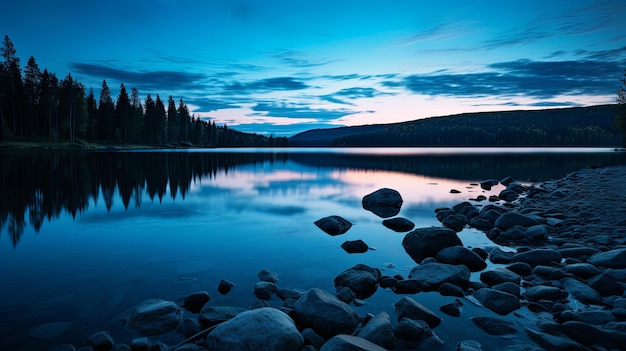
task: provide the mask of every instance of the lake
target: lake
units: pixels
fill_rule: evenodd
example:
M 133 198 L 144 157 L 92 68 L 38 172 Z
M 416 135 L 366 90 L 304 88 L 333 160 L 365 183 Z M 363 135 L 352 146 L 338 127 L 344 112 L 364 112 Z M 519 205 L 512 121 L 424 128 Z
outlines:
M 176 301 L 191 293 L 205 289 L 212 296 L 209 304 L 250 307 L 256 300 L 251 291 L 258 271 L 265 269 L 278 273 L 280 286 L 307 289 L 317 287 L 334 293 L 333 277 L 360 262 L 381 269 L 385 275 L 406 275 L 415 264 L 400 245 L 404 235 L 383 227 L 381 218 L 363 209 L 360 202 L 365 195 L 383 187 L 397 189 L 405 200 L 398 216 L 410 219 L 417 227 L 440 226 L 433 209 L 447 207 L 480 195 L 499 194 L 501 185 L 488 192 L 475 185 L 480 180 L 510 176 L 519 181 L 530 182 L 563 177 L 566 173 L 587 167 L 626 164 L 626 154 L 606 149 L 452 149 L 448 148 L 410 149 L 234 149 L 143 151 L 0 151 L 0 350 L 44 350 L 68 342 L 78 347 L 86 337 L 100 330 L 109 330 L 118 342 L 128 342 L 136 335 L 119 324 L 121 314 L 144 300 L 154 298 Z M 445 321 L 434 330 L 445 343 L 439 350 L 455 350 L 459 340 L 480 338 L 484 349 L 525 341 L 523 332 L 511 339 L 488 336 L 468 321 L 475 314 L 496 316 L 464 299 L 463 315 L 458 318 L 439 313 Z M 393 303 L 403 296 L 381 288 L 361 306 L 355 308 L 361 315 L 386 311 L 393 317 Z M 312 223 L 329 215 L 340 215 L 355 224 L 345 235 L 328 236 Z M 466 247 L 495 246 L 481 232 L 467 228 L 458 234 Z M 432 293 L 421 293 L 410 296 L 436 312 L 438 307 L 455 299 Z M 361 239 L 374 249 L 362 254 L 347 254 L 340 246 L 344 241 Z M 215 289 L 222 278 L 237 284 L 229 294 L 222 296 Z M 506 317 L 521 324 L 533 318 L 533 314 L 521 308 L 517 314 Z M 174 332 L 155 338 L 170 344 L 180 339 Z M 281 307 L 281 301 L 275 296 L 268 303 Z

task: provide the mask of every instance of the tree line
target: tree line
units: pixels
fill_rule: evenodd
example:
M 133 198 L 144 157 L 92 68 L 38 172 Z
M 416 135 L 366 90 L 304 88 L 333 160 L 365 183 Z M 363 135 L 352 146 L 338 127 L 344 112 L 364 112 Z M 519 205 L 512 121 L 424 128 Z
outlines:
M 165 102 L 157 93 L 154 98 L 149 93 L 142 102 L 137 89 L 133 87 L 129 91 L 122 82 L 117 100 L 113 101 L 108 83 L 103 79 L 99 99 L 94 95 L 93 88 L 87 89 L 69 73 L 61 81 L 54 73 L 40 69 L 34 57 L 30 57 L 23 71 L 13 43 L 5 34 L 1 50 L 3 60 L 0 64 L 0 141 L 25 140 L 58 142 L 63 141 L 74 142 L 78 140 L 164 146 L 234 147 L 239 146 L 287 146 L 287 138 L 260 135 L 240 132 L 226 126 L 203 120 L 190 112 L 183 99 L 175 100 L 171 95 Z

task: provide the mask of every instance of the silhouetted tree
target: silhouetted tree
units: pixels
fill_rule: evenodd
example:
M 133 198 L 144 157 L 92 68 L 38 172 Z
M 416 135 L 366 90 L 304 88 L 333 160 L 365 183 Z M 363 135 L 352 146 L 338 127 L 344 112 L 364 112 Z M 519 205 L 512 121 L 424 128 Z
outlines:
M 180 134 L 180 125 L 178 115 L 178 111 L 177 111 L 175 102 L 171 94 L 168 99 L 167 117 L 167 121 L 168 141 L 176 144 L 179 140 Z
M 132 116 L 131 132 L 131 137 L 129 141 L 133 144 L 140 139 L 143 128 L 143 119 L 144 110 L 140 100 L 138 91 L 135 87 L 131 87 L 131 100 Z
M 105 140 L 110 140 L 113 136 L 113 126 L 114 110 L 114 106 L 109 87 L 107 85 L 106 80 L 103 80 L 101 93 L 98 105 L 98 120 L 99 138 Z
M 163 103 L 158 94 L 157 94 L 155 102 L 156 108 L 156 120 L 157 132 L 156 137 L 158 145 L 164 145 L 167 135 L 167 121 L 165 108 Z
M 132 116 L 132 111 L 129 97 L 125 87 L 123 83 L 120 86 L 120 91 L 118 97 L 116 101 L 115 110 L 114 137 L 117 140 L 127 140 L 128 130 Z
M 24 89 L 26 101 L 26 106 L 27 106 L 24 120 L 24 131 L 26 136 L 37 136 L 41 135 L 40 122 L 38 115 L 38 107 L 40 94 L 41 80 L 41 72 L 36 62 L 35 58 L 31 55 L 24 70 Z
M 143 139 L 146 143 L 153 144 L 157 144 L 157 129 L 158 131 L 157 122 L 157 116 L 156 105 L 150 94 L 148 94 L 145 101 L 144 129 L 143 132 Z
M 617 109 L 615 117 L 615 123 L 616 127 L 622 132 L 624 146 L 626 146 L 626 70 L 624 76 L 620 80 L 622 84 L 617 92 Z
M 19 136 L 23 135 L 22 127 L 23 125 L 22 116 L 24 97 L 24 92 L 19 59 L 16 55 L 16 50 L 13 43 L 7 35 L 4 36 L 2 51 L 3 62 L 0 80 L 1 80 L 0 87 L 2 90 L 1 96 L 2 111 L 3 119 L 8 117 L 9 121 L 8 124 L 13 134 Z
M 88 119 L 88 123 L 87 134 L 88 138 L 92 140 L 96 140 L 97 136 L 98 114 L 98 108 L 92 87 L 90 90 L 86 100 L 87 105 Z

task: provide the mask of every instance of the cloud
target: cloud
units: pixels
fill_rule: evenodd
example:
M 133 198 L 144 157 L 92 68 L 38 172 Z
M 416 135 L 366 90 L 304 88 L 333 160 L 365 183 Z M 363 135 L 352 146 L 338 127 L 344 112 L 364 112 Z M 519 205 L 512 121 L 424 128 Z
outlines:
M 307 105 L 292 105 L 263 102 L 264 103 L 258 103 L 251 109 L 259 114 L 257 115 L 303 119 L 310 119 L 316 121 L 327 121 L 325 122 L 336 120 L 348 115 L 356 113 L 356 111 L 345 109 L 334 109 L 312 108 Z
M 214 111 L 222 109 L 239 108 L 239 105 L 238 105 L 218 99 L 205 98 L 199 97 L 188 98 L 184 99 L 186 104 L 193 105 L 197 107 L 194 111 L 203 112 L 207 112 Z
M 468 35 L 474 30 L 470 22 L 466 21 L 456 21 L 458 22 L 443 23 L 435 26 L 429 27 L 405 37 L 400 40 L 400 45 L 406 45 L 406 46 L 420 43 L 429 42 L 445 41 Z
M 373 88 L 367 87 L 354 87 L 342 89 L 331 94 L 320 96 L 321 99 L 330 102 L 339 104 L 350 105 L 355 105 L 352 103 L 341 99 L 353 99 L 368 98 L 372 98 L 376 96 L 387 94 L 388 93 L 383 93 Z
M 282 51 L 278 51 L 270 53 L 269 55 L 274 58 L 279 60 L 282 63 L 288 66 L 299 68 L 305 68 L 316 67 L 326 65 L 341 60 L 319 59 L 307 57 L 305 53 L 303 52 L 291 50 L 286 50 Z
M 235 82 L 225 86 L 225 89 L 232 92 L 238 92 L 244 94 L 256 92 L 279 91 L 300 90 L 309 88 L 310 86 L 292 77 L 277 77 L 275 78 L 268 78 L 246 83 Z
M 311 122 L 309 123 L 285 124 L 275 125 L 277 124 L 259 123 L 239 124 L 234 127 L 236 130 L 244 132 L 278 136 L 284 136 L 288 137 L 307 130 L 329 128 L 335 128 L 345 126 L 341 124 L 334 124 L 322 122 Z
M 473 73 L 451 73 L 447 71 L 440 71 L 433 74 L 420 74 L 407 76 L 400 80 L 393 80 L 382 82 L 385 87 L 403 87 L 416 94 L 457 97 L 465 97 L 522 96 L 545 99 L 566 95 L 584 95 L 601 96 L 614 94 L 617 74 L 622 71 L 621 64 L 614 62 L 588 61 L 544 61 L 519 60 L 507 62 L 495 63 L 486 67 L 489 71 Z
M 198 89 L 204 86 L 201 82 L 207 78 L 202 74 L 178 71 L 163 71 L 131 70 L 121 69 L 108 66 L 101 64 L 73 62 L 70 65 L 72 69 L 81 74 L 100 79 L 117 80 L 124 83 L 135 85 L 139 88 L 171 91 L 179 89 Z

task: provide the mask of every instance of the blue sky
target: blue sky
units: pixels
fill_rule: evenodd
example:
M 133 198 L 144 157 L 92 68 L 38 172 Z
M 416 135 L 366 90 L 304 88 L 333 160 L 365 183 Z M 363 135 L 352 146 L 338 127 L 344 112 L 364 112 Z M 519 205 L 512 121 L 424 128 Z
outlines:
M 615 102 L 615 93 L 626 68 L 626 4 L 625 0 L 513 1 L 474 1 L 262 0 L 120 0 L 98 1 L 59 0 L 28 0 L 3 4 L 0 16 L 0 34 L 11 37 L 23 65 L 33 55 L 41 69 L 47 68 L 61 78 L 70 73 L 98 95 L 104 78 L 116 98 L 120 83 L 137 88 L 143 99 L 148 94 L 184 99 L 194 114 L 243 131 L 289 136 L 306 129 L 403 121 L 466 112 L 596 105 Z

